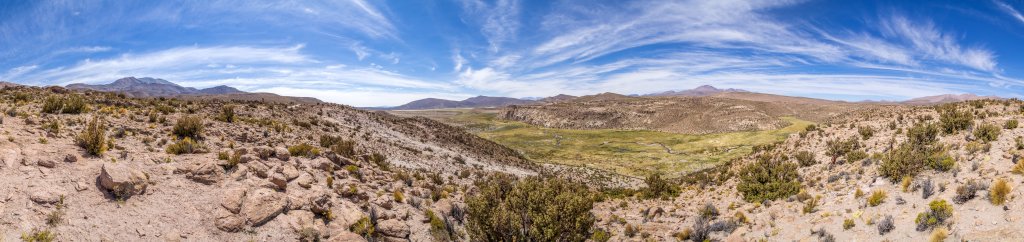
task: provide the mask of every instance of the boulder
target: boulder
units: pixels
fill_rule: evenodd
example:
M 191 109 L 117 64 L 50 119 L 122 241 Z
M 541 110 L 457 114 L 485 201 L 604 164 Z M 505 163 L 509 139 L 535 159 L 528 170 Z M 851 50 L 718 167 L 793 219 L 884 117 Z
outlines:
M 104 163 L 101 168 L 101 172 L 98 177 L 98 181 L 101 187 L 112 193 L 115 197 L 124 199 L 136 195 L 145 193 L 148 183 L 148 175 L 141 171 L 129 167 L 122 163 Z
M 44 158 L 37 161 L 37 163 L 38 165 L 43 167 L 52 168 L 56 167 L 57 162 L 53 160 Z
M 2 165 L 5 167 L 13 167 L 21 161 L 22 157 L 19 151 L 15 149 L 4 149 L 0 151 L 0 160 L 3 160 Z
M 257 161 L 253 161 L 253 162 L 248 163 L 249 171 L 250 171 L 257 175 L 258 177 L 265 178 L 268 176 L 268 171 L 269 173 L 270 168 L 269 166 L 262 162 Z
M 290 181 L 295 179 L 300 176 L 300 170 L 296 169 L 294 165 L 289 164 L 285 164 L 279 167 L 279 172 L 284 175 L 287 180 Z
M 287 201 L 282 194 L 270 189 L 264 188 L 257 188 L 247 192 L 241 208 L 241 214 L 244 216 L 247 223 L 253 226 L 259 226 L 271 220 L 284 211 L 287 206 Z
M 240 212 L 241 207 L 246 191 L 244 188 L 232 188 L 224 192 L 221 196 L 221 206 L 231 212 L 236 214 Z
M 337 205 L 333 207 L 331 211 L 335 218 L 331 223 L 334 225 L 340 226 L 345 228 L 349 227 L 360 219 L 365 216 L 360 208 L 355 204 L 348 200 L 342 199 Z
M 208 185 L 215 183 L 223 179 L 223 169 L 215 164 L 211 163 L 196 163 L 191 165 L 189 169 L 190 171 L 186 177 L 196 182 Z
M 323 223 L 323 220 L 316 219 L 314 214 L 312 212 L 303 210 L 297 210 L 289 212 L 288 217 L 288 225 L 293 231 L 297 233 L 301 233 L 305 230 L 313 229 L 318 234 L 322 234 L 326 227 Z
M 309 189 L 313 185 L 314 181 L 313 177 L 309 174 L 305 172 L 304 172 L 294 181 L 301 187 Z
M 32 201 L 39 204 L 48 204 L 46 205 L 55 204 L 60 202 L 62 195 L 54 191 L 50 190 L 39 190 L 30 194 L 29 198 Z
M 330 237 L 325 241 L 330 242 L 366 242 L 367 240 L 361 236 L 357 234 L 347 230 L 347 227 L 343 230 L 333 230 L 330 235 Z
M 278 190 L 286 190 L 288 182 L 287 178 L 282 174 L 280 173 L 274 172 L 268 176 L 268 180 L 275 185 Z
M 226 232 L 236 232 L 241 231 L 245 224 L 245 220 L 242 216 L 235 214 L 221 211 L 219 212 L 215 221 L 215 226 L 219 229 Z
M 254 148 L 257 157 L 263 160 L 265 160 L 269 158 L 273 155 L 274 151 L 274 149 L 269 147 L 270 146 L 261 146 L 259 147 Z
M 309 203 L 309 207 L 310 211 L 320 214 L 324 214 L 331 209 L 331 193 L 324 189 L 319 189 L 312 191 L 312 195 L 308 199 Z
M 390 220 L 385 220 L 378 222 L 377 227 L 380 232 L 387 237 L 404 238 L 408 237 L 410 231 L 409 227 L 405 222 L 392 219 Z
M 276 158 L 282 161 L 287 161 L 290 159 L 290 155 L 289 150 L 283 147 L 278 147 L 274 149 L 274 154 Z

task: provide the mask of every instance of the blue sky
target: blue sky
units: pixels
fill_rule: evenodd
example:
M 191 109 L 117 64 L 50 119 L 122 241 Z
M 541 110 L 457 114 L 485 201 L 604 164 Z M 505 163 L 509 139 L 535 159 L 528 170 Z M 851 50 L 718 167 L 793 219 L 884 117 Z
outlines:
M 511 1 L 379 1 L 357 0 L 317 1 L 58 1 L 0 0 L 0 80 L 33 85 L 65 85 L 71 83 L 107 83 L 124 76 L 155 77 L 194 87 L 229 85 L 243 90 L 312 97 L 355 106 L 389 106 L 427 97 L 458 99 L 479 95 L 522 97 L 544 97 L 562 93 L 580 95 L 608 92 L 639 94 L 692 88 L 703 84 L 771 93 L 841 100 L 885 99 L 892 100 L 947 93 L 971 93 L 1019 98 L 1024 84 L 1024 11 L 1023 1 L 749 1 L 737 0 L 695 1 Z

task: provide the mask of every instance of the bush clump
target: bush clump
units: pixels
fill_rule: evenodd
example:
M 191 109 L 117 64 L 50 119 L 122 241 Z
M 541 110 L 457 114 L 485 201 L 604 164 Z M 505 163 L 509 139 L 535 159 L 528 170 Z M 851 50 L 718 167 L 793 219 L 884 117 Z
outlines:
M 221 111 L 218 115 L 216 119 L 216 120 L 229 123 L 233 123 L 237 120 L 237 116 L 235 112 L 235 107 L 232 105 L 227 105 L 222 107 Z
M 804 167 L 813 165 L 817 163 L 815 156 L 812 152 L 806 151 L 799 151 L 795 156 L 796 159 L 800 165 Z
M 895 228 L 894 224 L 894 220 L 892 216 L 890 215 L 886 215 L 886 217 L 877 223 L 877 227 L 879 234 L 880 235 L 884 235 L 890 232 Z
M 205 153 L 205 146 L 199 143 L 188 137 L 179 140 L 175 143 L 171 144 L 165 149 L 168 154 L 180 155 L 181 154 L 188 154 Z
M 789 197 L 799 192 L 800 184 L 796 170 L 797 166 L 795 163 L 779 161 L 770 155 L 762 155 L 757 161 L 742 167 L 738 174 L 740 180 L 737 186 L 737 190 L 744 196 L 744 200 L 751 202 L 762 202 L 768 200 L 772 200 Z
M 86 150 L 87 154 L 95 156 L 101 156 L 107 150 L 106 131 L 106 125 L 97 117 L 93 117 L 93 119 L 87 124 L 85 128 L 76 138 L 77 145 Z
M 864 160 L 864 159 L 868 158 L 868 154 L 865 152 L 861 150 L 856 150 L 851 152 L 850 152 L 845 155 L 846 161 L 846 162 L 851 163 L 858 161 Z
M 881 190 L 876 190 L 867 198 L 867 202 L 869 206 L 874 207 L 879 205 L 883 203 L 887 197 L 887 193 L 885 191 Z
M 180 138 L 190 138 L 194 140 L 198 140 L 202 139 L 202 133 L 204 129 L 204 126 L 202 118 L 198 116 L 185 116 L 178 119 L 174 126 L 173 125 L 172 133 Z
M 952 206 L 946 200 L 938 199 L 930 202 L 928 211 L 919 213 L 914 222 L 917 224 L 916 231 L 924 231 L 945 223 L 948 218 L 952 216 L 953 210 Z
M 662 178 L 660 174 L 656 172 L 656 173 L 649 175 L 645 180 L 647 187 L 640 191 L 640 197 L 644 199 L 651 199 L 655 198 L 666 199 L 674 198 L 679 195 L 679 191 L 678 186 L 667 181 Z
M 972 113 L 966 110 L 962 111 L 959 110 L 954 107 L 948 107 L 940 111 L 940 124 L 944 132 L 948 134 L 952 134 L 969 128 L 973 121 L 974 117 Z
M 975 198 L 977 191 L 985 190 L 985 186 L 979 183 L 974 180 L 969 180 L 966 184 L 956 187 L 956 194 L 953 199 L 954 203 L 959 204 L 963 204 Z
M 975 129 L 973 134 L 976 138 L 984 143 L 989 143 L 987 142 L 995 141 L 999 137 L 1001 130 L 999 127 L 993 124 L 982 124 Z
M 554 177 L 529 177 L 518 181 L 513 175 L 495 174 L 476 182 L 477 192 L 467 199 L 468 213 L 466 230 L 474 240 L 485 241 L 583 241 L 590 237 L 595 218 L 591 211 L 593 204 L 592 196 L 585 185 Z
M 856 138 L 851 137 L 845 140 L 830 140 L 826 142 L 826 155 L 830 156 L 832 160 L 832 163 L 835 163 L 838 158 L 854 150 L 858 149 L 860 144 Z
M 69 95 L 63 98 L 55 95 L 47 97 L 48 98 L 44 100 L 42 108 L 43 113 L 59 114 L 63 113 L 68 114 L 79 114 L 85 112 L 86 106 L 84 99 L 78 95 Z
M 1007 200 L 1007 196 L 1010 192 L 1011 188 L 1008 182 L 1004 179 L 999 178 L 995 181 L 991 187 L 989 192 L 990 202 L 995 205 L 1000 205 L 1004 204 Z
M 307 144 L 303 143 L 298 145 L 287 147 L 288 151 L 291 156 L 300 156 L 310 158 L 314 158 L 319 155 L 320 151 L 319 149 Z
M 1007 120 L 1004 124 L 1004 128 L 1007 129 L 1014 129 L 1018 127 L 1019 123 L 1019 121 L 1015 119 L 1009 119 L 1011 120 Z

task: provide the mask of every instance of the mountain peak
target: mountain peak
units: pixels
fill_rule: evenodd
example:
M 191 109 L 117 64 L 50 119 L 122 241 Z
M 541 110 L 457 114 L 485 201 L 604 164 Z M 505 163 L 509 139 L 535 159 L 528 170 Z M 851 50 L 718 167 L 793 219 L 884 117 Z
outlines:
M 702 85 L 695 88 L 687 90 L 677 91 L 668 91 L 643 95 L 644 96 L 706 96 L 726 92 L 748 92 L 741 89 L 728 88 L 724 89 L 720 89 L 710 85 Z
M 68 85 L 67 88 L 71 89 L 88 90 L 125 93 L 125 94 L 136 97 L 153 97 L 168 96 L 191 95 L 205 95 L 228 94 L 245 93 L 235 88 L 223 85 L 200 90 L 195 88 L 181 86 L 172 82 L 163 79 L 148 77 L 137 78 L 135 77 L 125 77 L 116 80 L 109 84 L 93 85 L 77 83 Z

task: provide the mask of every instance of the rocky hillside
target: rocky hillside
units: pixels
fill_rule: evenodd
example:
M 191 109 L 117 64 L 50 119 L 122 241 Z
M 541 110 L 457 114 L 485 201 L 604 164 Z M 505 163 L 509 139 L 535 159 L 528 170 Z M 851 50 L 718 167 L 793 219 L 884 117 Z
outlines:
M 433 98 L 420 99 L 396 107 L 386 108 L 388 110 L 420 110 L 433 109 L 456 108 L 476 108 L 499 107 L 510 105 L 534 103 L 534 101 L 528 100 L 505 97 L 478 96 L 459 101 Z
M 615 94 L 602 94 L 577 98 L 558 102 L 529 105 L 517 105 L 504 108 L 499 117 L 551 128 L 653 130 L 678 133 L 701 134 L 743 131 L 776 129 L 788 125 L 779 117 L 790 116 L 818 122 L 858 109 L 869 106 L 805 98 L 775 98 L 780 96 L 751 93 L 728 92 L 708 97 L 632 97 Z M 769 96 L 774 98 L 761 98 Z
M 1024 239 L 1024 213 L 1019 212 L 1024 208 L 1024 163 L 1019 159 L 1024 151 L 1024 129 L 1018 126 L 1024 103 L 1017 101 L 996 101 L 988 100 L 929 107 L 883 107 L 856 113 L 793 135 L 784 142 L 761 148 L 746 158 L 684 178 L 678 190 L 648 177 L 648 187 L 631 195 L 618 191 L 606 193 L 625 197 L 595 204 L 596 221 L 611 241 L 644 240 L 669 241 L 927 241 L 1016 241 Z
M 0 241 L 94 240 L 101 241 L 340 241 L 379 240 L 430 241 L 436 238 L 466 238 L 463 199 L 473 180 L 491 172 L 521 176 L 536 174 L 537 166 L 504 147 L 454 128 L 425 118 L 401 118 L 383 113 L 364 111 L 345 106 L 319 103 L 291 105 L 270 103 L 211 100 L 136 99 L 110 93 L 74 91 L 62 88 L 13 87 L 0 90 L 3 111 L 0 151 L 0 211 Z

